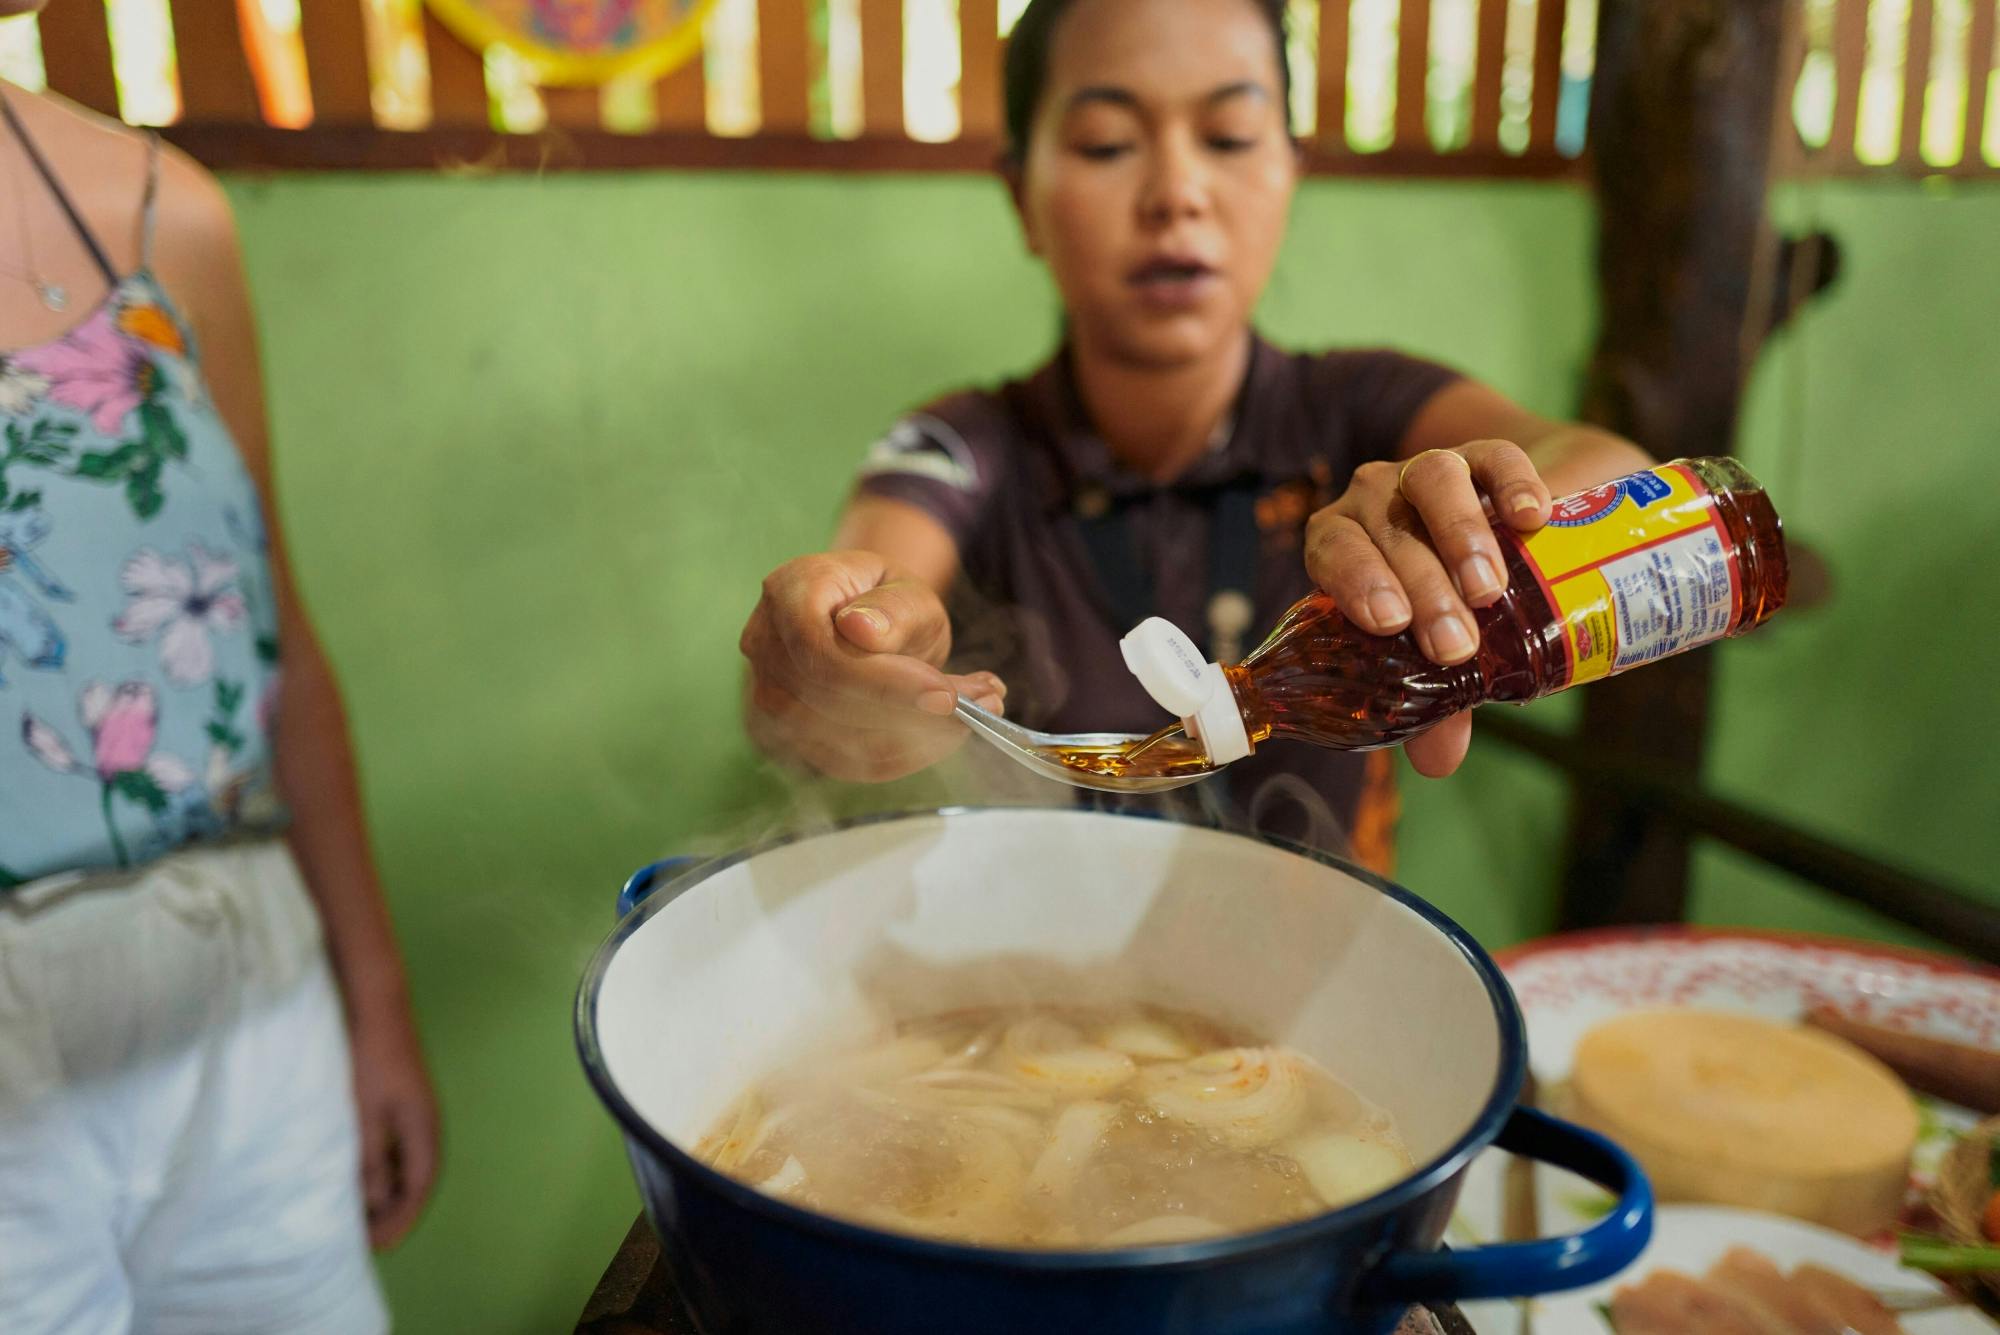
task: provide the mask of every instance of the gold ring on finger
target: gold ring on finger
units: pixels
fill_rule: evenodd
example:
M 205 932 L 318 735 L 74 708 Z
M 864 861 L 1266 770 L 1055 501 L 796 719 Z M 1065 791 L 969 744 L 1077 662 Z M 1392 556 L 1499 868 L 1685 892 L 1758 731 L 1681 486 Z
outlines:
M 1473 477 L 1473 470 L 1468 460 L 1461 454 L 1453 450 L 1438 448 L 1432 448 L 1421 452 L 1404 463 L 1398 474 L 1398 491 L 1403 492 L 1408 472 L 1418 462 L 1431 455 L 1443 455 L 1459 462 L 1466 470 L 1468 478 Z

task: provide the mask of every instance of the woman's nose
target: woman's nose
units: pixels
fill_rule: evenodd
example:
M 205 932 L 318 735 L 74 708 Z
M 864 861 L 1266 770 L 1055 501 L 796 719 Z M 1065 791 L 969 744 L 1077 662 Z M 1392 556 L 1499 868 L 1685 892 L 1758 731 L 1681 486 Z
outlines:
M 1210 205 L 1210 188 L 1206 167 L 1196 146 L 1189 142 L 1180 142 L 1178 137 L 1169 137 L 1162 142 L 1154 157 L 1141 202 L 1141 219 L 1150 226 L 1161 227 L 1205 215 Z

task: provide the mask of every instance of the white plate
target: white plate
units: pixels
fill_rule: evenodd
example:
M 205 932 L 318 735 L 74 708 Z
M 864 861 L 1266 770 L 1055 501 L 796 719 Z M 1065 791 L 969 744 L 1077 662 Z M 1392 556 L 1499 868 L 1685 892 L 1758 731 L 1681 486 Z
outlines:
M 1929 1277 L 1902 1268 L 1891 1257 L 1848 1236 L 1782 1216 L 1725 1207 L 1683 1205 L 1664 1207 L 1658 1215 L 1653 1241 L 1630 1270 L 1616 1280 L 1570 1294 L 1539 1300 L 1534 1305 L 1534 1335 L 1609 1335 L 1609 1328 L 1597 1309 L 1617 1288 L 1636 1283 L 1655 1270 L 1673 1270 L 1699 1277 L 1735 1245 L 1753 1248 L 1786 1272 L 1806 1262 L 1825 1267 L 1881 1294 L 1944 1294 L 1944 1286 Z M 1908 1335 L 1990 1335 L 1994 1327 L 1973 1308 L 1959 1307 L 1907 1314 L 1899 1318 Z
M 2000 974 L 1958 961 L 1861 943 L 1789 935 L 1663 927 L 1580 933 L 1533 942 L 1497 957 L 1521 1004 L 1528 1033 L 1530 1063 L 1542 1091 L 1558 1088 L 1568 1077 L 1577 1042 L 1593 1026 L 1628 1011 L 1674 1005 L 1757 1014 L 1780 1020 L 1797 1020 L 1809 1006 L 1828 1004 L 1853 1017 L 1940 1038 L 2000 1048 Z M 1505 1154 L 1491 1150 L 1473 1163 L 1447 1241 L 1460 1246 L 1499 1241 L 1502 1233 Z M 1593 1221 L 1606 1199 L 1593 1185 L 1558 1170 L 1536 1172 L 1538 1220 L 1545 1236 L 1577 1232 Z M 1957 1132 L 1978 1120 L 1976 1113 L 1920 1097 L 1923 1125 L 1913 1167 L 1912 1207 L 1934 1180 L 1935 1167 Z M 1516 1335 L 1519 1309 L 1512 1303 L 1467 1303 L 1464 1312 L 1481 1335 Z M 1841 1238 L 1857 1251 L 1897 1271 L 1886 1236 L 1871 1247 Z M 1713 1240 L 1719 1251 L 1748 1239 L 1723 1230 Z M 1769 1221 L 1774 1217 L 1731 1211 L 1725 1213 Z M 1992 1329 L 1977 1318 L 1969 1329 Z

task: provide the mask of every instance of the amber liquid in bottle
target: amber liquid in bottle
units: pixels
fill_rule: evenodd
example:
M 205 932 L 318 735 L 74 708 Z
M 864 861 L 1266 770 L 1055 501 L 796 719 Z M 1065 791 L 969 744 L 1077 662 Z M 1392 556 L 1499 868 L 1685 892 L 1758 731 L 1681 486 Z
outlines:
M 1366 750 L 1395 745 L 1464 710 L 1489 701 L 1524 702 L 1571 686 L 1563 616 L 1547 595 L 1520 543 L 1504 532 L 1499 543 L 1507 561 L 1508 584 L 1499 601 L 1475 612 L 1480 647 L 1472 660 L 1445 668 L 1428 660 L 1409 631 L 1393 636 L 1375 636 L 1345 619 L 1329 596 L 1315 592 L 1294 605 L 1262 644 L 1240 664 L 1225 669 L 1253 747 L 1273 738 L 1299 739 L 1335 749 Z M 1781 522 L 1762 486 L 1732 459 L 1677 460 L 1699 480 L 1726 536 L 1722 543 L 1734 560 L 1738 605 L 1723 637 L 1743 635 L 1778 611 L 1785 600 L 1788 572 Z M 1180 735 L 1177 726 L 1126 748 L 1062 758 L 1064 763 L 1099 774 L 1126 775 L 1184 774 L 1207 766 L 1200 743 Z

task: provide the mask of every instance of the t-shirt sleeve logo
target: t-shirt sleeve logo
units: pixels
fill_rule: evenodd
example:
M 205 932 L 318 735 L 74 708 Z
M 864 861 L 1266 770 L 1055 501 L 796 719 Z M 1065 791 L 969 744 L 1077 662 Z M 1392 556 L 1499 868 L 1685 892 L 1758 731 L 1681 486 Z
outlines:
M 933 415 L 921 414 L 903 419 L 869 450 L 861 471 L 862 478 L 899 475 L 927 478 L 965 492 L 976 492 L 979 482 L 977 462 L 969 446 L 951 425 Z

